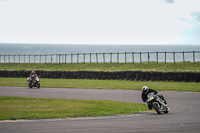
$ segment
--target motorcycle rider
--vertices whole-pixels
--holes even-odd
[[[32,71],[30,75],[30,84],[32,84],[33,80],[36,80],[37,74],[36,75],[35,71]],[[35,79],[32,79],[32,78],[34,74]]]
[[[142,89],[142,94],[141,95],[143,102],[147,102],[148,107],[151,111],[152,107],[151,106],[147,101],[148,98],[147,97],[148,94],[152,92],[155,94],[159,93],[155,90],[151,89],[146,86],[143,86]],[[163,103],[167,104],[163,96],[161,95],[157,95],[165,102]]]

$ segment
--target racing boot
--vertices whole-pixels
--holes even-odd
[[[147,103],[147,105],[150,111],[152,109],[152,105],[151,107],[150,103]]]

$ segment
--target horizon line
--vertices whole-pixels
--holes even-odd
[[[71,43],[73,44],[67,43],[56,43],[58,44],[54,43],[6,43],[0,42],[0,46],[2,44],[15,44],[19,45],[17,44],[28,45],[200,45],[200,44],[113,44],[115,43],[111,44],[96,44],[94,43],[95,44],[87,43],[89,44],[82,43],[84,44],[80,44],[76,43],[78,44],[75,44]]]

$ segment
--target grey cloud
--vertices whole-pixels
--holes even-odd
[[[188,29],[181,32],[181,34],[184,38],[182,43],[187,43],[185,44],[189,43],[192,44],[190,43],[195,44],[199,44],[200,40],[200,27],[196,25],[196,26],[193,27]]]
[[[169,3],[171,4],[175,2],[175,0],[163,0],[164,2]]]
[[[200,12],[195,12],[190,15],[194,18],[192,19],[200,23]]]
[[[178,18],[182,21],[190,24],[196,25],[200,24],[200,12],[194,12],[190,14],[190,18]]]

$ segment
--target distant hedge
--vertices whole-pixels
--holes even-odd
[[[178,81],[183,82],[181,81],[188,82],[200,82],[200,73],[198,72],[153,72],[133,71],[120,71],[112,72],[94,71],[35,71],[38,76],[39,74],[41,78],[46,78],[65,79],[102,79],[100,80],[109,79],[127,80],[146,81]],[[18,77],[25,78],[29,76],[31,72],[32,71],[14,71],[0,70],[0,77]]]

